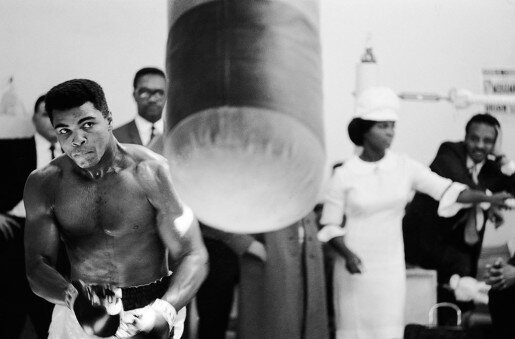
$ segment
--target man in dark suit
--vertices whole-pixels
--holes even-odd
[[[424,268],[437,270],[439,286],[438,300],[456,302],[457,291],[452,291],[460,281],[462,286],[469,286],[472,290],[480,285],[474,279],[477,273],[477,263],[480,253],[486,222],[491,219],[498,227],[502,222],[502,215],[500,211],[486,206],[472,206],[463,209],[452,218],[442,218],[437,215],[438,202],[426,195],[418,193],[408,207],[403,222],[406,258],[407,263],[418,265]],[[477,114],[470,119],[466,126],[466,133],[464,142],[445,142],[441,145],[435,158],[430,167],[436,173],[451,180],[463,183],[474,189],[495,192],[506,191],[515,192],[515,163],[509,160],[502,154],[499,146],[501,141],[500,125],[496,118],[488,114]],[[470,302],[460,304],[463,310],[469,309],[474,305]],[[470,296],[459,300],[470,301],[474,298]]]
[[[214,302],[225,296],[219,294],[224,290],[226,299],[230,298],[235,281],[234,263],[239,261],[238,337],[247,339],[256,338],[276,339],[281,338],[315,338],[324,339],[329,338],[329,334],[326,299],[326,290],[322,246],[317,237],[319,227],[317,213],[311,212],[306,216],[289,226],[277,231],[255,234],[242,234],[228,233],[205,226],[202,232],[207,246],[211,245],[213,251],[210,260],[210,275],[197,295],[197,303],[199,307],[199,338],[225,338],[220,330],[215,336],[212,329],[223,330],[220,325],[212,323],[217,320],[225,325],[227,321],[222,319],[223,313],[212,316],[213,312],[222,313],[221,303],[225,305],[225,320],[230,310],[226,302]],[[226,255],[224,262],[218,257],[223,244],[237,256],[236,260]],[[229,267],[221,267],[225,263]]]
[[[10,213],[23,197],[23,189],[25,181],[31,171],[36,168],[36,151],[34,137],[22,136],[18,138],[0,138],[0,153],[2,157],[2,165],[0,169],[0,270],[3,279],[0,279],[0,289],[5,292],[0,299],[0,338],[18,338],[22,332],[28,311],[29,288],[25,273],[23,239],[24,219],[14,216]]]
[[[155,136],[162,134],[163,128],[162,113],[166,100],[166,78],[164,72],[158,68],[148,67],[139,70],[135,75],[133,83],[134,90],[133,95],[137,106],[138,114],[135,119],[117,128],[113,132],[119,143],[127,143],[143,145],[148,145]]]
[[[0,289],[8,292],[0,300],[0,338],[20,338],[28,315],[34,328],[37,338],[47,338],[53,308],[52,304],[35,295],[31,290],[26,275],[23,236],[25,225],[25,211],[22,199],[25,181],[32,170],[45,166],[52,159],[49,146],[54,145],[55,155],[61,155],[60,147],[56,147],[57,137],[46,112],[45,107],[44,96],[40,96],[36,101],[32,121],[37,132],[34,137],[27,138],[21,137],[17,138],[0,140],[0,152],[5,165],[1,167],[0,212],[0,270],[6,277],[0,281]]]

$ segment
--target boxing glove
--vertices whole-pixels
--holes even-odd
[[[115,335],[120,323],[120,314],[123,308],[121,302],[120,296],[116,295],[115,290],[108,286],[88,286],[79,281],[74,281],[72,284],[76,291],[76,296],[71,298],[70,307],[74,312],[78,322],[86,333],[90,335],[94,335],[100,337],[107,337]]]

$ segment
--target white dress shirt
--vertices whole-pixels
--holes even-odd
[[[47,164],[52,160],[50,148],[51,144],[47,139],[36,133],[35,136],[36,147],[37,157],[37,168],[41,168]],[[54,145],[55,149],[54,150],[54,156],[57,157],[63,154],[60,144],[56,142]]]
[[[51,156],[51,152],[50,148],[51,144],[47,139],[37,133],[35,135],[36,152],[37,160],[37,169],[41,168],[48,164],[52,160]],[[26,214],[24,206],[23,201],[21,201],[8,213],[18,217],[25,218]],[[63,154],[61,147],[59,143],[54,143],[54,156],[56,157]]]
[[[141,117],[142,116],[136,115],[135,122],[138,129],[141,141],[143,145],[147,145],[151,141],[151,137],[152,125],[154,126],[154,135],[159,135],[163,133],[163,120],[161,119],[153,124]]]
[[[473,180],[477,185],[478,181],[478,175],[482,168],[485,163],[485,160],[481,162],[476,164],[469,156],[467,156],[466,161],[466,165],[472,175]]]

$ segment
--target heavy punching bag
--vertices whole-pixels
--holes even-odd
[[[168,102],[164,139],[164,152],[169,161],[174,184],[180,196],[193,210],[199,219],[210,226],[234,233],[252,233],[272,231],[286,226],[305,216],[315,205],[323,176],[325,158],[322,113],[322,83],[318,15],[318,2],[314,0],[174,0],[170,6],[170,29],[167,47]]]

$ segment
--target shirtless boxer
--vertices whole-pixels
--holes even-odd
[[[142,146],[119,144],[112,133],[111,116],[101,87],[92,80],[76,79],[59,84],[50,90],[46,97],[46,107],[64,153],[42,169],[34,171],[27,180],[24,197],[27,211],[25,238],[27,274],[34,293],[56,304],[49,338],[76,338],[79,332],[82,338],[91,338],[80,328],[75,316],[90,312],[86,301],[86,310],[81,309],[85,300],[93,304],[119,304],[120,294],[124,310],[116,335],[120,337],[145,338],[168,338],[178,312],[195,294],[207,273],[207,253],[201,239],[198,226],[189,209],[183,206],[174,191],[166,160]],[[70,281],[61,275],[55,268],[59,239],[63,240],[71,265]],[[175,259],[173,274],[169,275],[167,252]],[[95,292],[103,288],[111,296],[104,300],[101,293],[95,296]]]

